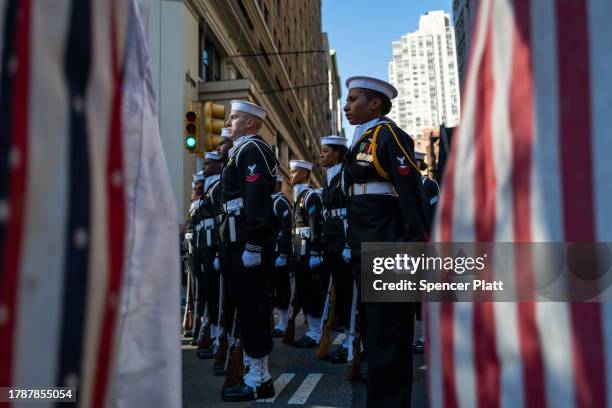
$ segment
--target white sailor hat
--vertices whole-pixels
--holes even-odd
[[[414,152],[415,160],[419,160],[424,161],[425,159],[425,153],[416,151]]]
[[[197,182],[201,182],[204,181],[205,178],[204,173],[201,169],[200,171],[194,174],[193,177],[193,181],[197,183]]]
[[[231,110],[234,111],[245,112],[253,115],[263,120],[265,120],[267,113],[266,109],[255,104],[247,101],[239,100],[231,100]]]
[[[283,182],[284,180],[283,176],[281,175],[277,175],[276,180],[278,182]]]
[[[225,127],[221,129],[221,133],[220,138],[222,141],[230,137],[230,128]]]
[[[297,168],[302,168],[311,171],[313,167],[313,163],[307,161],[301,160],[291,160],[289,163],[290,169]]]
[[[398,93],[397,89],[392,85],[385,81],[372,77],[358,76],[347,78],[346,85],[349,91],[354,88],[360,88],[373,90],[381,93],[386,96],[390,99],[397,97]]]
[[[347,139],[343,137],[334,135],[330,135],[330,136],[321,137],[320,140],[320,144],[323,145],[336,145],[347,146]]]
[[[204,156],[206,160],[207,159],[219,161],[221,158],[221,157],[217,151],[208,151],[210,152],[206,152]]]

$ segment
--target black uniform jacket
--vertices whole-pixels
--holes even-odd
[[[282,193],[276,193],[272,196],[273,200],[273,210],[275,225],[278,232],[276,251],[279,254],[290,255],[292,251],[292,207],[288,198]]]
[[[397,241],[411,242],[428,239],[429,222],[424,205],[421,176],[415,165],[413,141],[405,132],[392,123],[380,123],[365,132],[358,140],[354,141],[345,161],[345,190],[348,196],[347,203],[349,218],[349,240],[351,245],[368,241],[374,242]],[[353,183],[363,184],[369,182],[390,182],[397,195],[366,194],[352,195]]]
[[[346,217],[346,196],[342,190],[341,186],[342,178],[342,171],[341,171],[332,178],[328,186],[324,187],[322,194],[325,217],[324,232],[324,236],[328,239],[332,238],[345,237],[345,224],[344,220]]]
[[[276,234],[272,217],[272,200],[271,195],[274,191],[276,180],[277,163],[273,152],[260,136],[252,136],[246,141],[242,143],[233,151],[223,171],[221,180],[222,200],[226,208],[225,213],[221,226],[222,242],[230,242],[230,218],[234,218],[236,229],[236,242],[245,242],[251,246],[260,247],[265,242],[274,242]],[[229,202],[235,203],[232,214],[228,214]]]
[[[323,225],[322,202],[320,196],[313,188],[309,187],[304,189],[296,198],[293,211],[293,228],[310,227],[310,238],[306,244],[310,243],[308,250],[321,252]],[[296,247],[296,251],[300,252],[301,239],[297,235],[295,239]]]
[[[198,211],[200,215],[200,229],[198,237],[198,246],[201,248],[212,246],[217,243],[218,227],[217,217],[219,213],[217,202],[220,196],[220,180],[218,177],[217,180],[205,184],[205,190],[202,197]],[[206,229],[211,228],[211,242],[207,246],[206,233]]]

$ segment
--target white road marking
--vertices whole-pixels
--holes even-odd
[[[309,374],[295,392],[288,402],[288,404],[305,404],[309,397],[312,392],[321,378],[323,374],[319,373]]]
[[[258,399],[257,402],[274,402],[275,400],[286,386],[292,379],[296,375],[293,373],[282,373],[274,382],[275,396],[271,398],[265,399]]]

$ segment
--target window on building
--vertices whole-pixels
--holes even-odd
[[[203,47],[200,54],[201,64],[200,63],[199,76],[206,82],[221,81],[221,57],[219,52],[212,42],[207,39],[205,39],[203,43]]]

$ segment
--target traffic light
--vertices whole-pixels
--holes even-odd
[[[201,141],[201,147],[205,151],[210,151],[215,149],[219,146],[221,130],[225,125],[225,106],[221,104],[216,104],[212,102],[205,102],[203,115],[204,119],[204,129],[203,138]]]
[[[190,108],[185,115],[184,124],[184,145],[185,149],[192,153],[196,153],[198,150],[198,142],[200,138],[200,127],[198,115],[198,109],[194,110],[192,104],[190,104]]]

